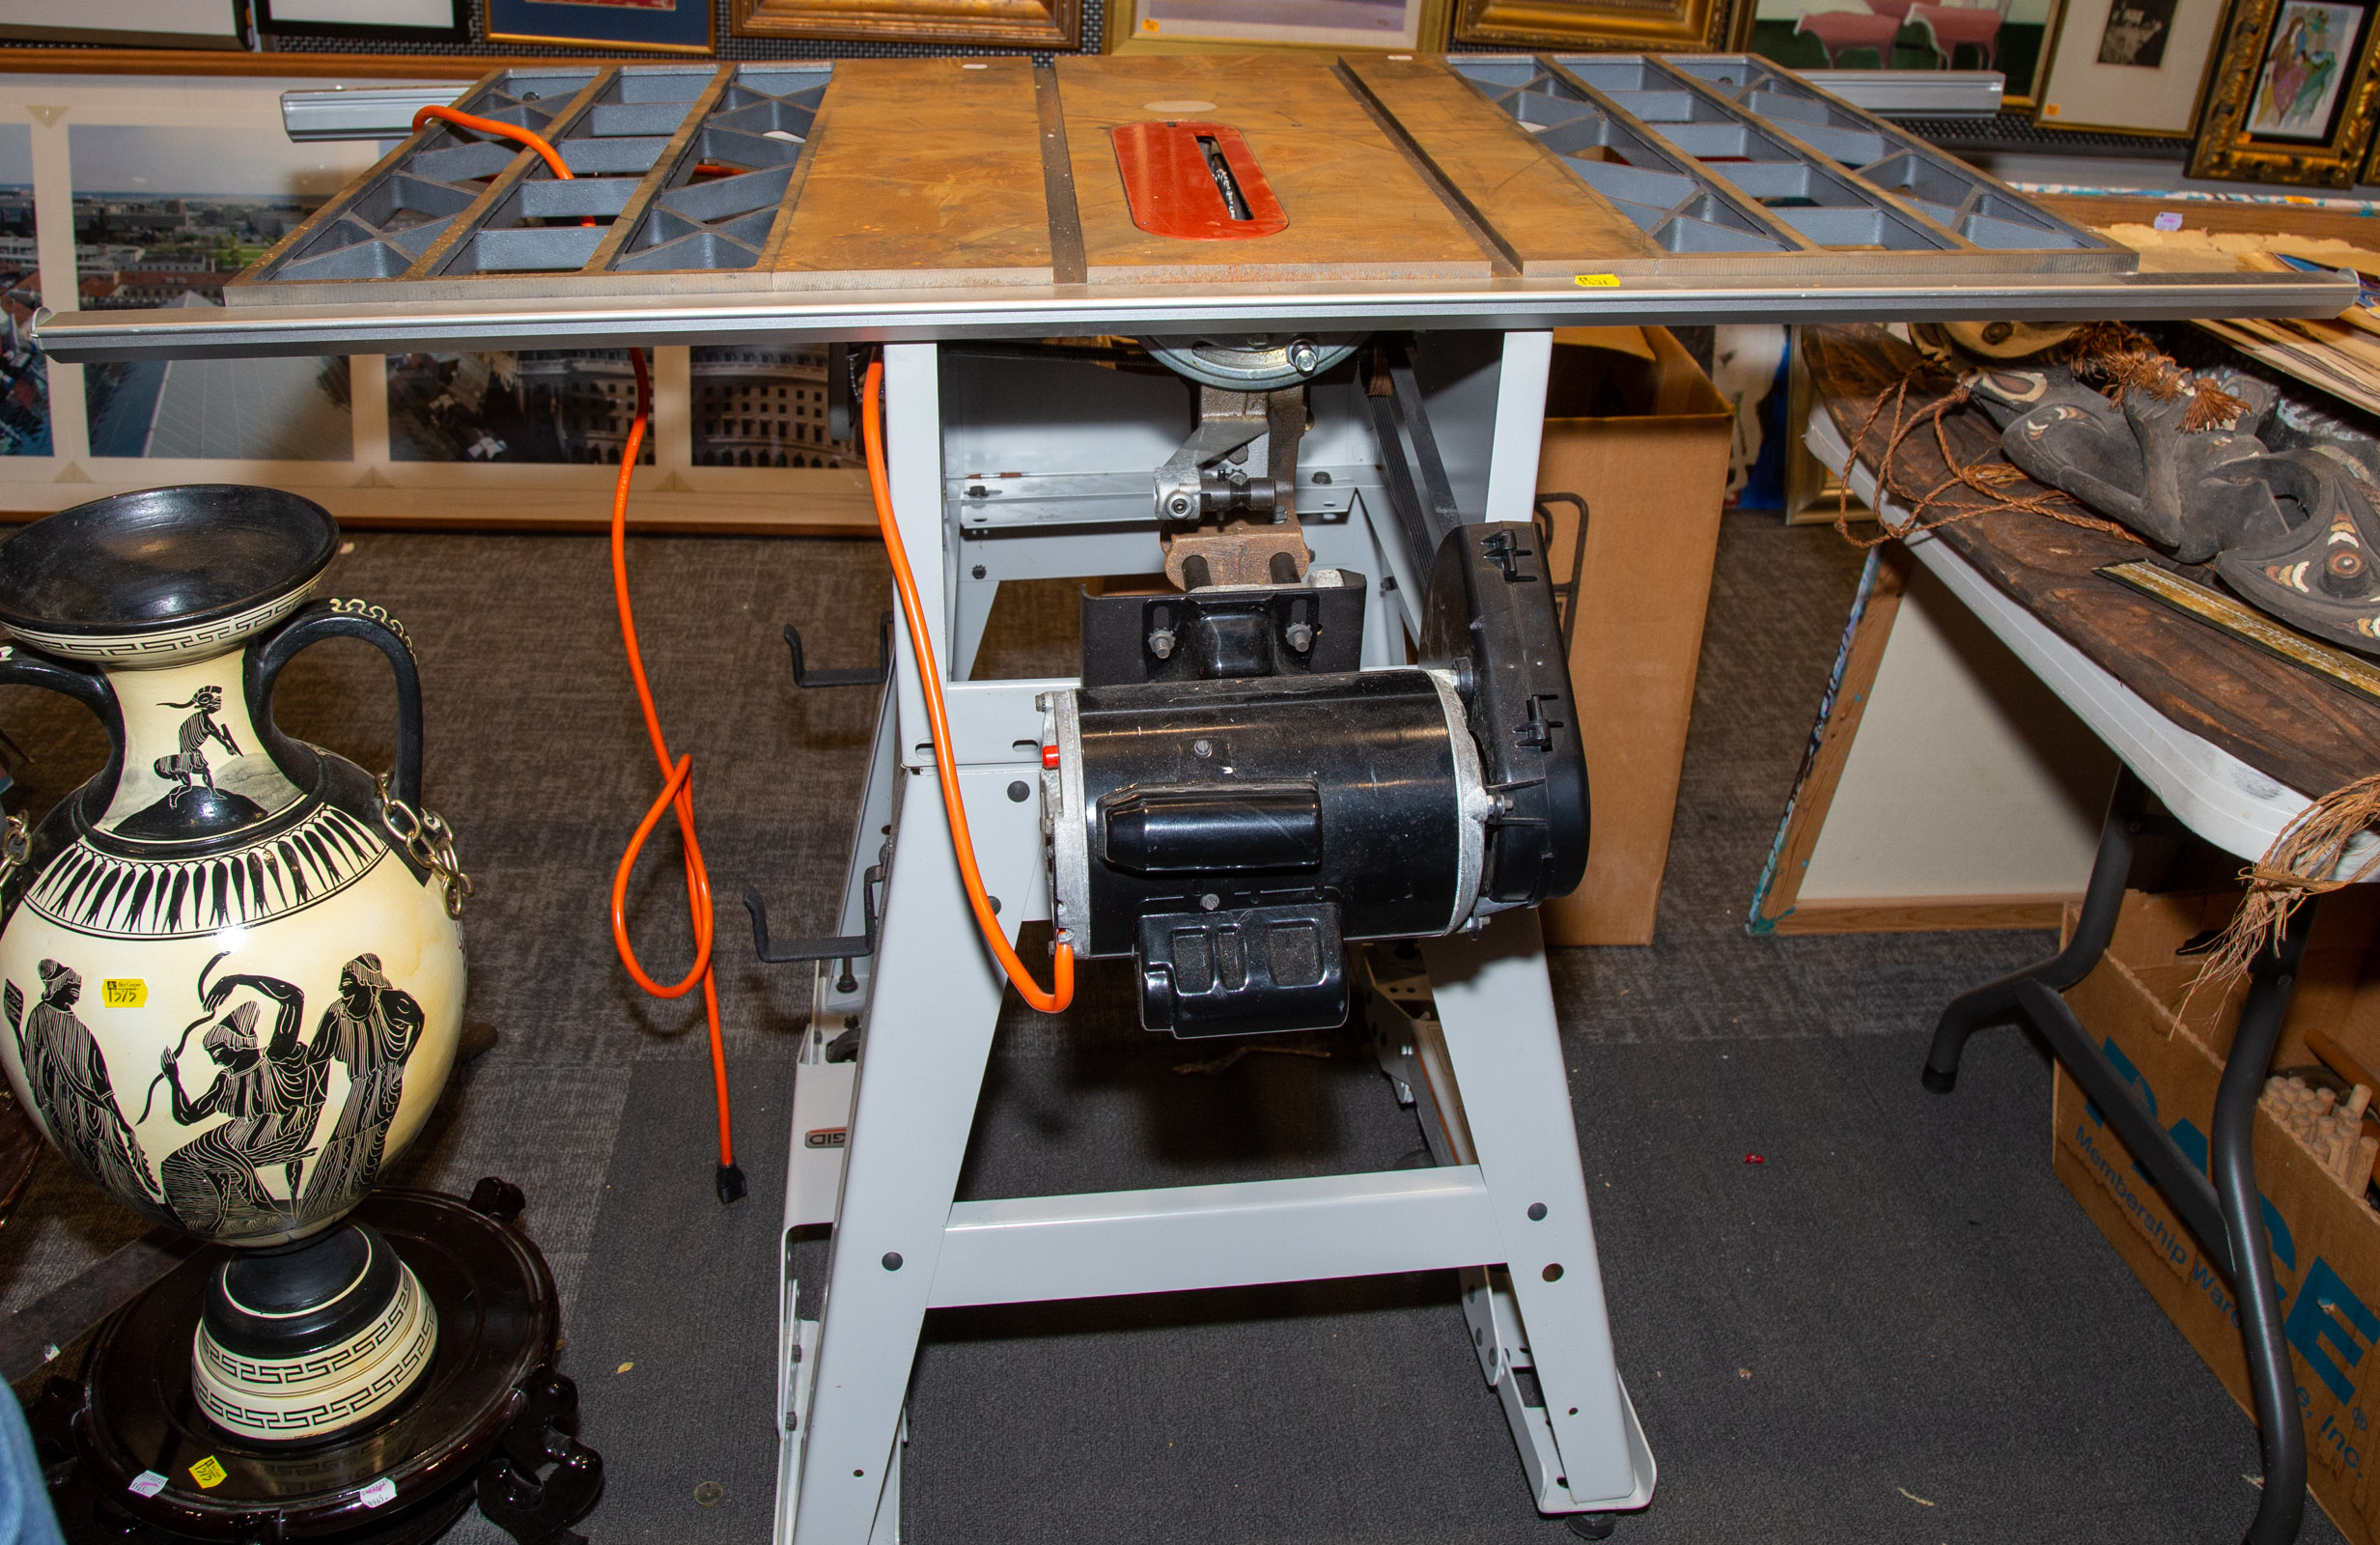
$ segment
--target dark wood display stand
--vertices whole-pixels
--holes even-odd
[[[337,1542],[341,1545],[408,1545],[435,1538],[472,1504],[524,1545],[584,1545],[570,1526],[593,1507],[602,1488],[602,1456],[574,1440],[576,1389],[551,1367],[559,1334],[556,1291],[540,1251],[516,1226],[523,1195],[507,1181],[483,1179],[468,1202],[434,1193],[385,1190],[369,1196],[352,1215],[379,1230],[415,1273],[439,1314],[436,1358],[419,1389],[366,1427],[315,1443],[263,1445],[209,1423],[192,1398],[190,1347],[208,1286],[226,1255],[222,1249],[202,1250],[111,1318],[98,1332],[81,1384],[56,1378],[30,1414],[62,1527],[69,1541]]]

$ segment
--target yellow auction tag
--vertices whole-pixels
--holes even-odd
[[[145,980],[134,978],[106,978],[102,984],[102,999],[105,1005],[112,1008],[140,1007],[145,1006],[147,992]]]
[[[1575,284],[1580,287],[1596,288],[1617,288],[1621,282],[1616,274],[1602,273],[1600,274],[1582,274],[1575,276]]]
[[[219,1484],[226,1478],[227,1472],[216,1457],[210,1455],[189,1467],[189,1474],[202,1489],[210,1489]]]

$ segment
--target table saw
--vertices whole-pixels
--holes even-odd
[[[834,938],[761,949],[810,964],[816,998],[796,1089],[785,1230],[832,1230],[823,1313],[805,1316],[788,1247],[779,1323],[780,1542],[897,1541],[906,1392],[927,1309],[1444,1269],[1461,1271],[1470,1337],[1513,1431],[1529,1502],[1595,1535],[1652,1498],[1656,1471],[1615,1362],[1534,904],[1577,883],[1588,839],[1586,772],[1556,634],[1533,503],[1553,328],[1598,323],[2331,315],[2356,297],[2345,276],[2165,270],[1763,60],[1742,56],[1296,55],[507,68],[471,86],[456,106],[549,140],[572,176],[503,137],[429,124],[225,288],[222,308],[43,313],[39,339],[60,360],[820,341],[835,345],[838,410],[879,363],[890,509],[915,567],[927,649],[896,629]],[[955,770],[986,885],[1010,939],[1130,962],[1142,1023],[1155,1034],[1231,1037],[1324,1027],[1367,1014],[1391,1097],[1415,1108],[1433,1165],[1391,1172],[954,1203],[1004,981],[975,938],[934,773]],[[972,679],[994,597],[1008,580],[1140,576],[1084,589],[1080,671],[1035,681]],[[947,741],[928,733],[927,681],[948,701]]]

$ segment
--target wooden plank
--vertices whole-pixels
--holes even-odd
[[[346,528],[575,533],[602,532],[609,528],[609,489],[462,489],[427,486],[345,488],[286,485],[324,508]],[[658,491],[645,486],[642,473],[630,496],[628,524],[630,533],[663,535],[874,536],[879,532],[873,505],[863,484],[854,487],[743,492],[710,489]],[[16,508],[0,509],[0,522],[29,522],[66,507],[146,485],[83,484],[67,486],[42,507],[28,507],[27,489],[11,490],[3,496]]]
[[[1490,231],[1525,276],[1563,276],[1585,271],[1641,271],[1666,256],[1646,235],[1567,168],[1516,121],[1438,60],[1348,57],[1341,63],[1399,128],[1411,148],[1469,215]]]
[[[2218,632],[2093,571],[2105,564],[2150,556],[2154,549],[2124,538],[2028,515],[1987,513],[1941,528],[1936,535],[1992,582],[2181,728],[2209,741],[2269,776],[2313,798],[2380,770],[2380,706]],[[1810,327],[1805,330],[1814,390],[1848,440],[1857,440],[1878,396],[1895,390],[1918,356],[1879,326]],[[1953,453],[1969,464],[2004,461],[1991,421],[1971,404],[1944,415],[1943,432]],[[1949,479],[1935,435],[1909,435],[1896,465],[1901,486],[1934,490]],[[1946,376],[1921,376],[1908,394],[1911,412],[1951,388]],[[1980,496],[1954,486],[1928,519],[1984,505]],[[1857,451],[1871,464],[1882,449],[1883,430],[1871,426]],[[2002,490],[2011,499],[2048,492],[2026,478]],[[2211,569],[2166,564],[2197,582],[2212,582]]]
[[[2076,895],[2038,894],[2029,895],[1931,896],[1912,898],[1833,899],[1806,903],[1776,920],[1771,933],[1795,936],[1917,932],[2058,929],[2065,907],[2080,900]]]
[[[492,70],[654,62],[650,54],[602,53],[549,57],[393,53],[333,53],[160,48],[60,47],[0,47],[0,72],[43,74],[300,78],[451,79],[469,82]]]
[[[1090,281],[1444,280],[1490,277],[1491,259],[1339,78],[1325,56],[1278,55],[1060,58],[1056,64]],[[1134,226],[1108,130],[1123,125],[1169,118],[1213,121],[1241,131],[1290,222],[1272,236],[1239,240],[1185,240],[1155,236]]]
[[[2035,193],[2025,195],[2030,202],[2077,224],[2102,231],[2120,222],[2153,227],[2160,214],[2179,214],[2182,230],[2224,234],[2282,235],[2317,239],[2335,239],[2368,248],[2380,247],[2380,217],[2345,211],[2282,203],[2279,198],[2256,202],[2161,200],[2152,195],[2136,197],[2109,195]]]
[[[1884,657],[1913,560],[1898,543],[1874,552],[1854,610],[1768,865],[1761,878],[1747,927],[1754,934],[1788,932],[1787,919],[1796,913],[1801,882],[1816,848]]]
[[[1025,58],[839,60],[814,128],[818,144],[774,264],[776,288],[797,289],[1051,283],[1052,268],[1032,65]]]

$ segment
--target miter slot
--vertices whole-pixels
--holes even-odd
[[[749,269],[757,266],[790,189],[832,72],[829,66],[802,68],[741,68],[678,154],[650,207],[609,266],[616,270],[651,272]]]
[[[514,170],[528,151],[514,142],[434,120],[372,175],[327,205],[258,267],[252,278],[301,281],[390,279],[406,273],[490,192],[490,183]],[[462,112],[543,133],[600,74],[584,70],[500,71],[462,94],[457,105]]]

